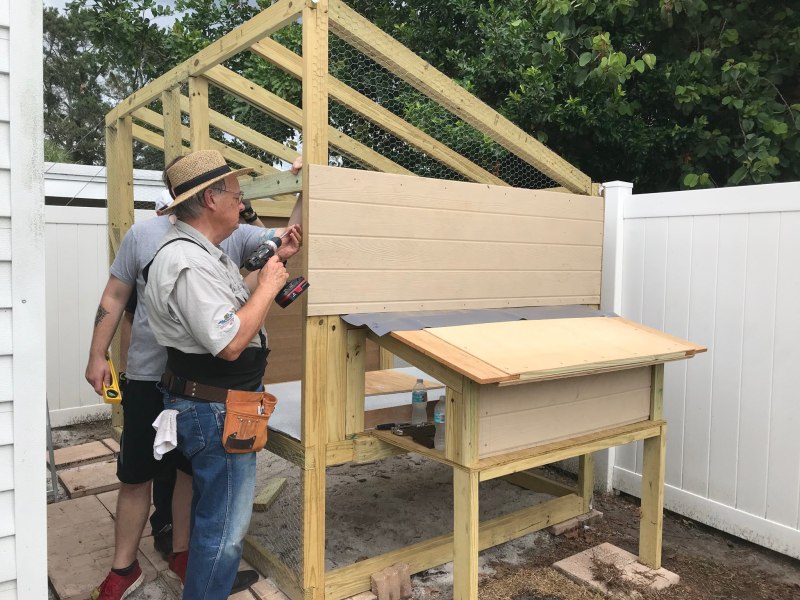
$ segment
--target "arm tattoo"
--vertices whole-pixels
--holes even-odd
[[[110,313],[99,304],[95,318],[94,327],[96,328],[104,318],[106,316]]]

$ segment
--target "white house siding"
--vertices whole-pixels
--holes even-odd
[[[795,374],[800,363],[800,313],[797,306],[800,295],[800,182],[713,190],[628,196],[622,199],[622,226],[619,312],[624,316],[708,347],[708,352],[687,361],[665,366],[664,411],[668,425],[665,506],[671,510],[800,559],[800,411]],[[613,472],[614,487],[638,495],[641,469],[641,443],[617,449]]]
[[[34,1],[0,0],[0,600],[47,598],[46,560],[46,487],[43,458],[45,450],[45,407],[44,374],[46,370],[44,347],[44,243],[42,161],[42,4]]]

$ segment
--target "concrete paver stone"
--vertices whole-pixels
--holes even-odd
[[[101,461],[59,471],[59,477],[66,488],[71,498],[75,498],[91,494],[96,494],[119,488],[119,481],[116,476],[116,460]]]
[[[118,489],[98,494],[95,496],[103,505],[110,514],[111,514],[112,518],[116,518],[116,511],[117,501],[119,490]]]
[[[92,462],[113,456],[113,451],[107,446],[98,440],[79,445],[66,447],[54,450],[54,461],[57,468],[64,468]],[[49,465],[49,455],[46,455],[46,461]]]
[[[281,592],[272,580],[268,579],[261,579],[249,589],[258,600],[289,600],[287,596]]]
[[[114,454],[118,454],[120,450],[119,443],[115,439],[111,438],[103,438],[102,443],[106,445]]]
[[[553,567],[578,583],[585,585],[606,595],[613,595],[604,583],[595,579],[592,573],[592,567],[596,561],[612,564],[621,570],[621,575],[635,585],[656,590],[660,590],[678,583],[680,579],[678,575],[663,568],[657,570],[651,569],[638,562],[637,556],[608,543],[604,543],[554,563]]]

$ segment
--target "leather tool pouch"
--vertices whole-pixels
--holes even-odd
[[[241,453],[256,452],[263,449],[267,441],[267,431],[268,421],[275,407],[277,400],[274,396],[266,392],[252,392],[233,390],[229,390],[226,400],[226,413],[223,434],[223,446],[227,453]]]

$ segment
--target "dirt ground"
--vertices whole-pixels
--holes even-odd
[[[334,568],[452,530],[451,470],[413,453],[359,466],[345,465],[328,469],[328,509],[326,550],[327,568]],[[681,576],[681,584],[663,591],[644,593],[644,600],[797,600],[800,596],[800,562],[765,549],[666,511],[663,535],[663,567]],[[607,541],[636,554],[638,543],[638,499],[621,495],[595,497],[594,507],[603,513],[603,518],[587,527],[556,537],[540,531],[481,553],[480,600],[585,600],[601,598],[551,569],[552,563]],[[258,465],[258,490],[275,476],[288,479],[279,499],[267,512],[254,513],[251,533],[291,562],[300,545],[297,536],[299,469],[268,453],[260,453]],[[544,497],[500,481],[481,485],[481,519],[488,518],[541,501]],[[452,596],[452,565],[445,565],[414,576],[415,600],[445,600]],[[110,436],[108,420],[56,429],[53,433],[55,448]],[[613,574],[599,570],[595,575],[621,594],[637,591],[617,585]],[[571,476],[551,469],[547,474],[567,480]]]

